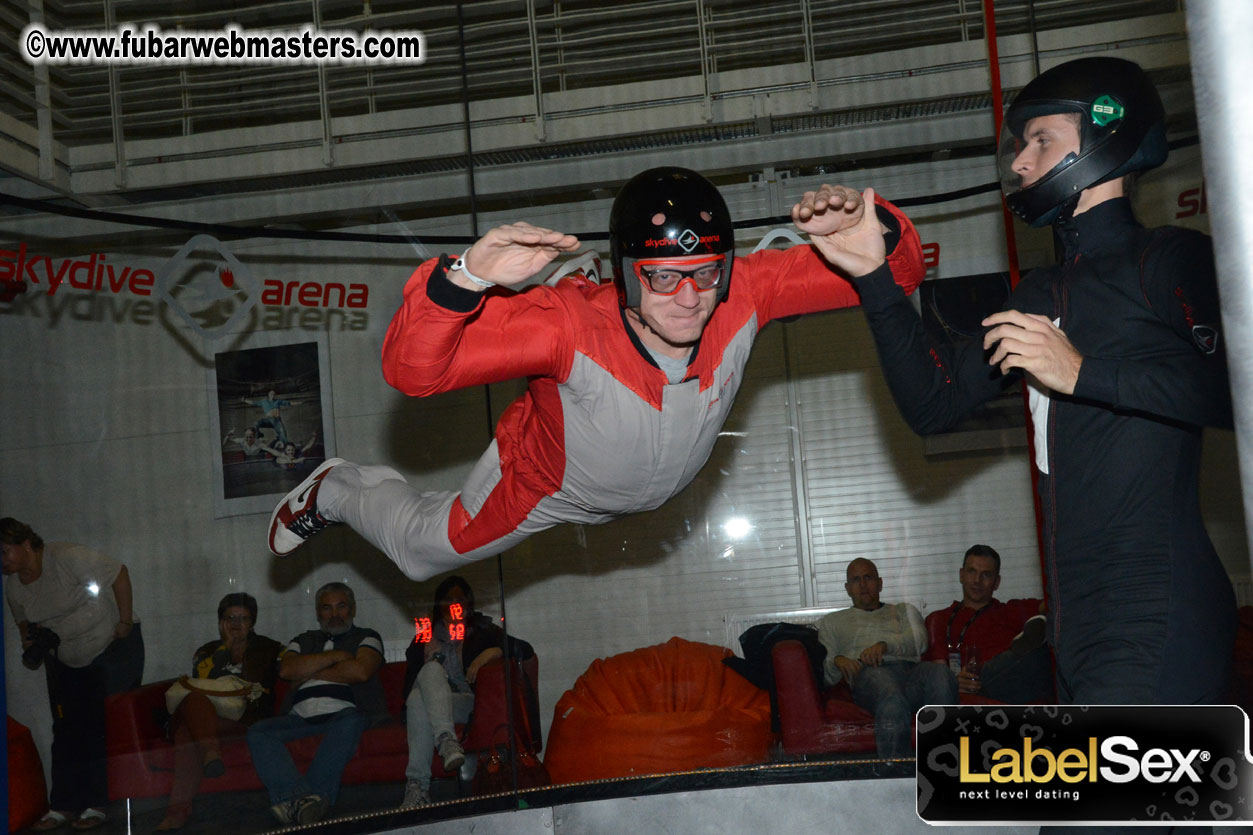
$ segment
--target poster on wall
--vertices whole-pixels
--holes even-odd
[[[214,471],[215,518],[272,511],[278,500],[302,481],[309,473],[334,453],[328,357],[325,335],[295,335],[284,332],[249,337],[247,347],[213,351],[210,387]]]

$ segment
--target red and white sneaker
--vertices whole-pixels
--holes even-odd
[[[269,527],[268,542],[270,551],[277,556],[285,556],[297,548],[310,536],[336,523],[326,519],[317,511],[316,498],[321,483],[331,468],[346,462],[340,458],[330,458],[313,471],[310,475],[279,502],[272,514]]]

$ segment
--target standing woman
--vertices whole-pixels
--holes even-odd
[[[239,592],[225,595],[217,607],[220,638],[204,644],[194,654],[188,692],[173,713],[172,724],[176,752],[173,785],[165,817],[156,828],[160,831],[178,830],[187,822],[202,777],[221,777],[226,771],[220,755],[220,738],[225,737],[243,737],[247,727],[258,719],[273,716],[274,690],[278,668],[276,662],[283,647],[279,642],[254,632],[257,615],[257,602],[250,594]],[[233,675],[260,686],[260,697],[248,700],[242,716],[237,720],[220,717],[209,697],[195,690],[195,680],[213,679]]]
[[[80,830],[97,828],[105,822],[107,798],[105,696],[137,687],[142,679],[144,648],[141,630],[132,610],[132,587],[126,565],[85,546],[63,542],[47,542],[28,525],[11,517],[0,519],[0,568],[9,579],[4,590],[22,639],[24,664],[30,669],[45,668],[52,722],[50,810],[31,829],[43,832],[69,824]]]

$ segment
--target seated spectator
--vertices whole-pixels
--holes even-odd
[[[248,725],[273,714],[278,657],[283,648],[279,642],[256,633],[257,602],[250,594],[233,592],[222,598],[217,610],[220,638],[202,645],[193,655],[191,679],[214,679],[232,674],[264,688],[259,698],[248,701],[243,714],[237,721],[220,717],[208,696],[191,689],[175,709],[171,724],[175,746],[173,786],[165,816],[155,829],[162,831],[179,830],[190,817],[193,797],[197,793],[202,775],[211,778],[220,776],[226,771],[220,756],[219,737],[242,736]]]
[[[473,592],[468,582],[460,576],[450,576],[437,587],[429,623],[419,622],[418,633],[406,652],[406,715],[409,756],[402,807],[422,806],[430,803],[431,762],[432,750],[437,748],[445,770],[456,770],[465,760],[464,752],[455,734],[454,724],[468,721],[474,702],[473,685],[481,666],[503,656],[504,631],[475,608]]]
[[[960,693],[976,694],[1011,704],[1023,704],[1051,699],[1053,694],[1051,660],[1044,642],[1045,624],[1041,599],[1018,599],[1002,602],[992,597],[1000,583],[1000,555],[989,546],[976,544],[966,551],[959,576],[964,598],[945,609],[932,612],[925,621],[930,644],[922,659],[943,663],[953,676]]]
[[[957,690],[951,674],[936,665],[918,663],[927,645],[927,636],[919,610],[909,603],[885,604],[879,600],[883,584],[872,561],[860,557],[849,563],[845,587],[854,606],[825,615],[819,622],[819,641],[828,649],[824,669],[826,685],[848,682],[854,702],[874,715],[877,753],[884,757],[910,756],[912,717],[925,704],[956,704]]]
[[[377,631],[353,625],[356,611],[354,592],[345,583],[331,582],[320,588],[316,595],[316,613],[320,628],[296,635],[280,656],[278,676],[294,683],[282,715],[258,721],[248,729],[247,740],[255,769],[269,792],[273,816],[282,824],[307,824],[320,820],[337,800],[342,772],[355,752],[361,733],[372,719],[387,712],[378,672],[384,661],[382,641]],[[284,743],[316,734],[323,737],[306,775],[300,774]]]

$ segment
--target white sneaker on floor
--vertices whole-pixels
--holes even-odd
[[[411,808],[429,805],[431,801],[428,789],[423,787],[416,779],[410,779],[406,781],[404,796],[402,801],[401,808]]]
[[[288,800],[282,801],[271,806],[270,810],[275,819],[284,826],[289,825],[293,822],[293,814],[294,800]]]
[[[293,802],[292,822],[299,824],[310,824],[321,820],[326,814],[329,808],[329,802],[320,795],[308,794]]]
[[[284,556],[297,548],[309,537],[335,523],[325,519],[317,510],[316,499],[321,483],[331,468],[346,462],[339,458],[328,459],[280,501],[273,511],[269,526],[268,543],[270,551],[277,556]]]
[[[446,771],[453,772],[457,771],[465,761],[464,749],[454,736],[445,733],[438,742],[438,752],[442,759],[443,766]]]

